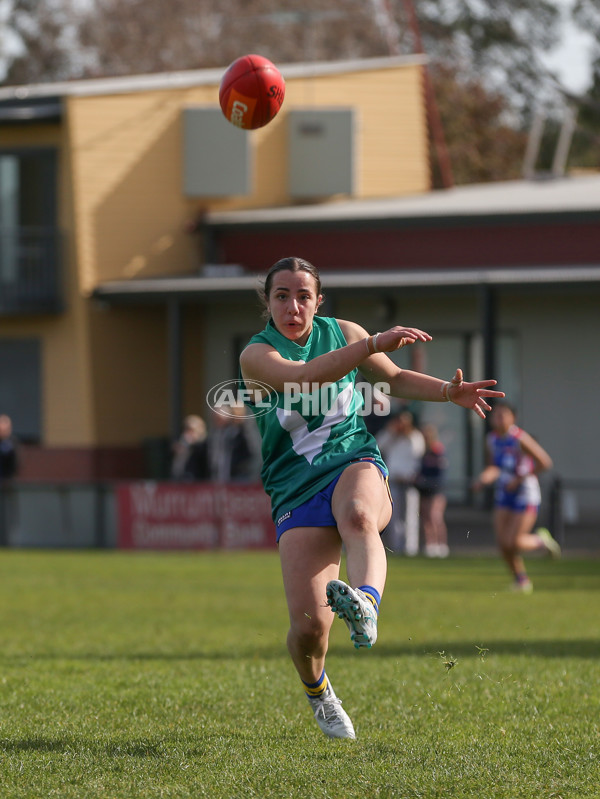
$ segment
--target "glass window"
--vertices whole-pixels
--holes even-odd
[[[0,340],[0,409],[0,413],[5,413],[11,417],[15,434],[23,441],[38,442],[41,437],[41,363],[40,342],[36,339],[11,339],[5,338]]]
[[[419,427],[425,424],[432,424],[436,426],[440,439],[445,447],[448,460],[448,498],[465,502],[465,490],[467,485],[471,444],[468,415],[452,404],[446,403],[414,402],[407,405],[414,414]],[[460,365],[468,376],[468,365],[465,363],[468,337],[462,334],[445,333],[435,332],[435,348],[418,344],[388,355],[402,368],[412,369],[449,380]]]
[[[465,411],[449,403],[428,403],[417,402],[408,404],[409,409],[414,412],[419,426],[427,423],[434,424],[445,447],[448,459],[448,499],[460,502],[467,501],[470,478],[481,470],[484,465],[486,425],[475,413]],[[485,379],[483,374],[481,337],[477,335],[435,332],[435,347],[415,345],[390,354],[391,359],[402,368],[412,369],[449,380],[460,365],[467,380]],[[517,334],[499,333],[496,341],[497,351],[498,375],[493,375],[512,402],[519,403],[520,372],[520,348]]]
[[[13,312],[37,310],[53,310],[59,306],[58,287],[58,249],[59,239],[57,227],[56,197],[57,193],[57,155],[54,149],[38,149],[0,150],[0,312]]]
[[[54,150],[20,150],[11,152],[0,150],[0,275],[4,281],[8,281],[16,279],[19,268],[20,255],[33,246],[39,246],[45,236],[54,235],[56,224],[56,154]]]
[[[17,275],[17,230],[19,226],[19,163],[17,157],[13,155],[0,155],[0,277],[3,282],[13,282]]]

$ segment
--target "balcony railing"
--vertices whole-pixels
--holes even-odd
[[[12,315],[36,313],[56,313],[62,310],[62,293],[60,283],[60,234],[56,228],[32,227],[11,228],[0,227],[0,315]]]

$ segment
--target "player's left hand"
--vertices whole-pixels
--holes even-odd
[[[488,388],[497,384],[497,380],[488,380],[473,382],[465,382],[463,379],[463,371],[459,368],[450,382],[447,391],[447,395],[452,402],[465,408],[474,410],[482,419],[485,419],[486,413],[492,410],[491,406],[487,403],[486,398],[501,398],[505,397],[504,392],[491,390]]]

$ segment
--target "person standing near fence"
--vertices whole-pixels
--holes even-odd
[[[17,455],[17,447],[16,440],[13,435],[12,424],[11,418],[5,414],[0,414],[0,485],[5,481],[11,479],[16,475],[18,466]]]
[[[422,429],[425,445],[425,451],[421,459],[420,468],[416,481],[416,486],[420,495],[420,510],[425,548],[425,556],[446,558],[449,554],[445,516],[447,501],[444,491],[445,481],[448,465],[444,446],[439,438],[437,428],[432,424],[425,424]]]
[[[215,410],[212,416],[212,426],[207,438],[208,452],[209,475],[211,481],[222,483],[239,482],[249,482],[257,478],[259,459],[255,442],[250,425],[254,424],[254,420],[247,416],[245,406],[241,405],[229,408],[229,414],[225,415]]]
[[[331,686],[325,667],[333,611],[347,624],[354,647],[371,647],[377,639],[378,612],[386,578],[387,560],[380,536],[391,515],[386,468],[374,438],[367,432],[355,384],[358,366],[370,383],[387,382],[391,396],[436,402],[450,401],[475,411],[482,419],[490,409],[487,399],[504,395],[490,389],[497,381],[464,382],[459,368],[450,382],[397,367],[385,354],[417,341],[428,342],[432,336],[416,328],[397,326],[371,336],[355,322],[316,316],[323,299],[319,272],[306,260],[292,257],[280,260],[267,272],[262,295],[268,321],[263,331],[252,337],[240,356],[241,377],[246,389],[261,396],[260,403],[246,399],[254,413],[262,440],[263,467],[261,477],[272,506],[289,617],[288,649],[319,728],[329,737],[355,739],[354,727]],[[346,554],[347,584],[339,579],[343,547]],[[315,405],[324,388],[328,396],[327,408]],[[258,407],[268,400],[274,404],[265,414]]]
[[[487,438],[487,465],[473,484],[474,490],[480,490],[485,486],[495,484],[494,509],[494,528],[499,549],[514,579],[513,589],[525,593],[531,593],[533,586],[528,576],[522,553],[544,551],[555,557],[561,556],[560,546],[545,527],[532,532],[537,519],[541,500],[540,484],[537,475],[551,468],[553,464],[551,457],[531,435],[516,425],[516,410],[506,402],[498,402],[489,418],[492,428]]]
[[[187,481],[197,481],[208,480],[209,474],[207,435],[207,429],[204,420],[196,415],[188,415],[184,421],[182,434],[172,447],[173,453],[171,468],[171,476],[174,480]]]
[[[413,557],[419,553],[419,493],[415,485],[422,457],[425,451],[425,440],[420,430],[415,426],[413,413],[406,409],[401,409],[392,415],[388,423],[377,436],[378,445],[389,470],[389,482],[394,505],[391,522],[383,536],[384,542],[393,553],[404,553]]]
[[[17,443],[13,433],[11,418],[5,414],[0,414],[0,545],[7,545],[9,537],[10,529],[14,521],[14,499],[9,492],[10,481],[16,476],[18,469]]]

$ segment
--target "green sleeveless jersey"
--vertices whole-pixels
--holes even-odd
[[[257,407],[251,404],[262,439],[262,479],[264,487],[271,500],[273,518],[276,522],[279,515],[301,505],[329,484],[350,462],[362,458],[371,458],[387,471],[374,438],[367,430],[361,412],[364,398],[355,387],[357,373],[356,369],[342,379],[327,386],[290,384],[284,392],[270,398],[271,411],[257,413]],[[265,343],[275,348],[287,360],[307,362],[318,356],[346,346],[347,342],[336,319],[314,316],[312,332],[306,344],[301,346],[282,335],[270,320],[264,330],[250,339],[249,344]]]

